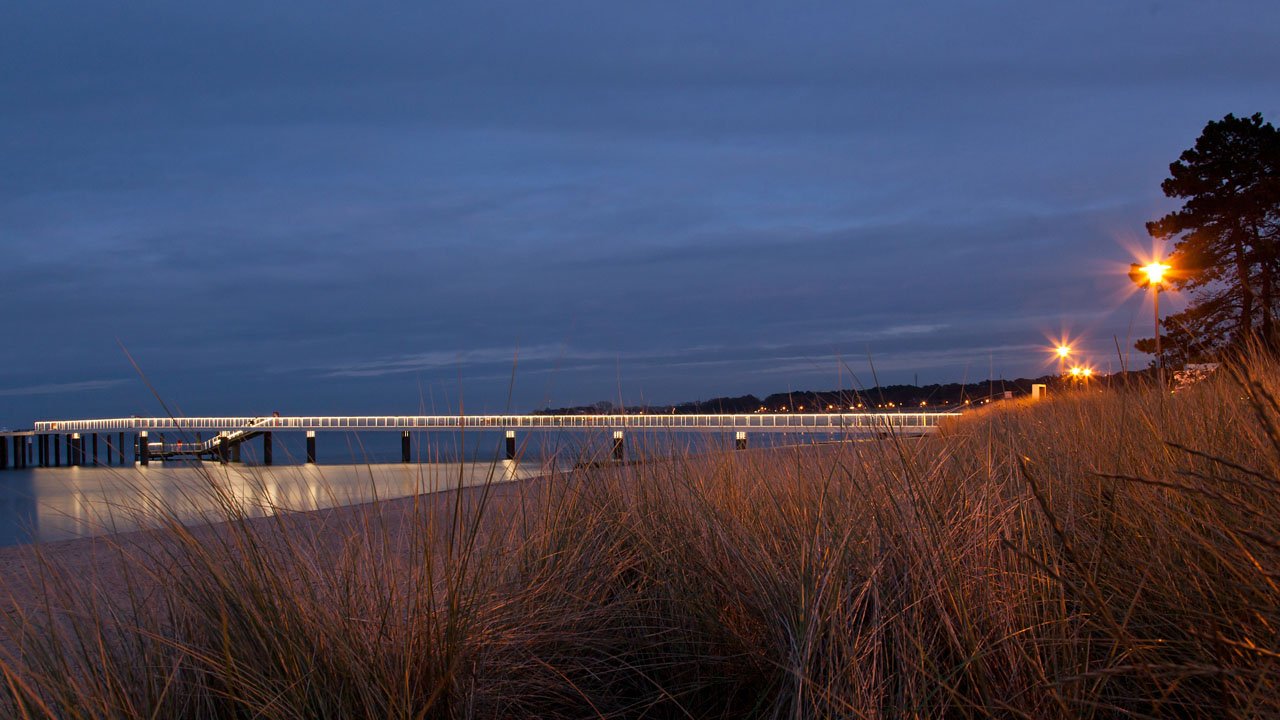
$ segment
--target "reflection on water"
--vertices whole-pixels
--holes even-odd
[[[277,510],[304,511],[359,503],[378,498],[387,499],[482,483],[527,478],[542,474],[540,464],[501,461],[484,463],[381,464],[358,465],[305,465],[266,467],[210,463],[178,464],[169,463],[129,467],[81,467],[8,470],[0,474],[0,545],[48,541],[138,529],[137,511],[161,507],[188,522],[217,519],[216,502],[209,486],[214,481],[251,516],[269,515]]]

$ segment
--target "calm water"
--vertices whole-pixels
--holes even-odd
[[[323,433],[318,436],[316,465],[302,464],[306,443],[302,433],[276,433],[272,467],[260,466],[261,440],[249,441],[243,447],[243,464],[232,464],[152,461],[149,466],[61,467],[0,470],[0,545],[50,541],[138,529],[137,510],[149,506],[173,509],[185,523],[218,519],[207,488],[211,476],[228,489],[250,515],[267,515],[279,510],[304,511],[366,502],[375,498],[389,499],[485,482],[519,479],[546,474],[556,466],[566,470],[582,459],[602,460],[609,456],[612,440],[607,434],[530,433],[520,438],[521,462],[505,461],[502,433],[473,433],[465,438],[455,433],[413,434],[412,457],[423,462],[400,464],[400,433]],[[627,435],[627,458],[658,457],[733,447],[731,435],[723,433],[669,435],[636,433]],[[752,447],[830,441],[830,434],[759,434],[752,435]],[[104,443],[100,459],[106,460]]]
[[[503,481],[546,474],[554,462],[541,458],[595,456],[607,452],[608,438],[530,433],[520,440],[521,462],[504,461],[504,436],[499,432],[414,434],[411,439],[413,464],[400,463],[400,433],[320,433],[317,439],[317,465],[305,465],[305,435],[300,432],[275,433],[272,467],[258,465],[263,450],[261,437],[243,444],[241,464],[154,461],[145,467],[129,462],[126,466],[33,468],[0,470],[0,545],[51,541],[139,529],[137,510],[150,506],[173,509],[184,522],[195,523],[219,519],[207,488],[210,476],[228,489],[250,515],[267,515],[279,510],[304,511],[366,502],[375,498],[391,499],[494,480]],[[115,442],[115,436],[101,436],[99,460],[106,462],[106,441]]]
[[[491,478],[498,482],[543,474],[541,463],[517,463],[511,460],[482,463],[452,463],[272,466],[154,463],[148,466],[47,468],[0,471],[0,545],[50,541],[138,529],[136,511],[149,505],[173,509],[184,521],[194,523],[217,518],[207,486],[210,478],[216,478],[251,515],[267,515],[279,510],[302,511],[366,502],[375,498],[387,499],[481,483]]]

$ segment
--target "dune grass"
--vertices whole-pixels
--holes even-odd
[[[250,519],[231,497],[222,505],[226,524],[189,529],[152,507],[165,530],[113,540],[109,551],[124,574],[106,589],[50,561],[38,565],[39,600],[9,609],[1,670],[4,715],[23,718],[911,717],[1272,717],[1280,715],[1280,366],[1256,353],[1176,397],[1148,389],[1073,394],[1038,403],[1009,402],[960,418],[934,437],[696,455],[619,467],[577,470],[512,488],[480,487],[397,506],[377,502],[329,523],[287,515]]]

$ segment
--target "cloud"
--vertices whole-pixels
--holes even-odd
[[[436,351],[388,356],[365,360],[351,361],[319,369],[320,377],[341,377],[362,378],[420,372],[427,372],[450,368],[473,367],[503,363],[517,365],[521,362],[550,359],[563,355],[564,349],[556,346],[545,345],[522,349],[513,347],[505,348],[462,349],[451,351]]]
[[[610,352],[581,350],[562,345],[540,345],[527,348],[489,348],[447,351],[439,351],[389,356],[359,361],[353,361],[319,369],[319,377],[373,377],[420,372],[426,373],[453,368],[464,368],[471,371],[497,365],[508,365],[521,372],[556,370],[580,370],[626,362],[670,362],[674,359],[692,355],[723,352],[725,347],[704,345],[669,349],[662,351],[630,351]]]
[[[0,396],[7,397],[14,397],[52,395],[107,390],[124,384],[129,381],[123,379],[112,379],[108,380],[97,380],[62,383],[53,383],[14,388],[0,388]]]
[[[594,400],[621,378],[645,377],[647,394],[676,400],[709,392],[765,391],[814,378],[837,357],[875,357],[881,377],[928,368],[958,377],[971,356],[1033,371],[1042,357],[1025,346],[1070,317],[1098,338],[1125,337],[1129,305],[1110,299],[1116,283],[1088,263],[1125,255],[1112,239],[1167,211],[1158,183],[1205,122],[1226,112],[1279,114],[1271,68],[1280,66],[1279,3],[1162,2],[1158,5],[910,2],[887,4],[807,3],[805,10],[721,0],[702,4],[541,2],[320,4],[89,2],[0,3],[0,67],[15,69],[0,87],[0,249],[6,264],[0,306],[33,309],[0,353],[11,415],[87,412],[76,391],[107,407],[137,401],[128,390],[60,381],[128,374],[115,342],[119,337],[148,372],[198,405],[233,412],[276,398],[341,412],[378,401],[395,408],[411,379],[498,378],[468,395],[502,397],[508,373],[564,374],[564,401]]]

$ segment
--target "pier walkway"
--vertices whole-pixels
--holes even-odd
[[[307,439],[307,462],[314,462],[317,432],[401,432],[403,461],[409,462],[410,432],[485,431],[506,432],[507,457],[515,457],[516,432],[563,431],[612,432],[614,457],[621,460],[625,432],[699,433],[734,432],[735,447],[745,450],[749,433],[822,433],[846,438],[882,435],[921,435],[935,432],[940,422],[960,414],[949,412],[897,412],[891,413],[665,414],[355,416],[143,417],[39,421],[31,430],[0,433],[0,468],[60,465],[65,440],[67,465],[99,464],[99,435],[106,435],[106,464],[112,464],[114,454],[123,465],[127,447],[138,463],[145,464],[153,457],[218,458],[225,462],[239,460],[239,447],[252,438],[263,437],[263,462],[271,465],[273,432],[305,432]]]

